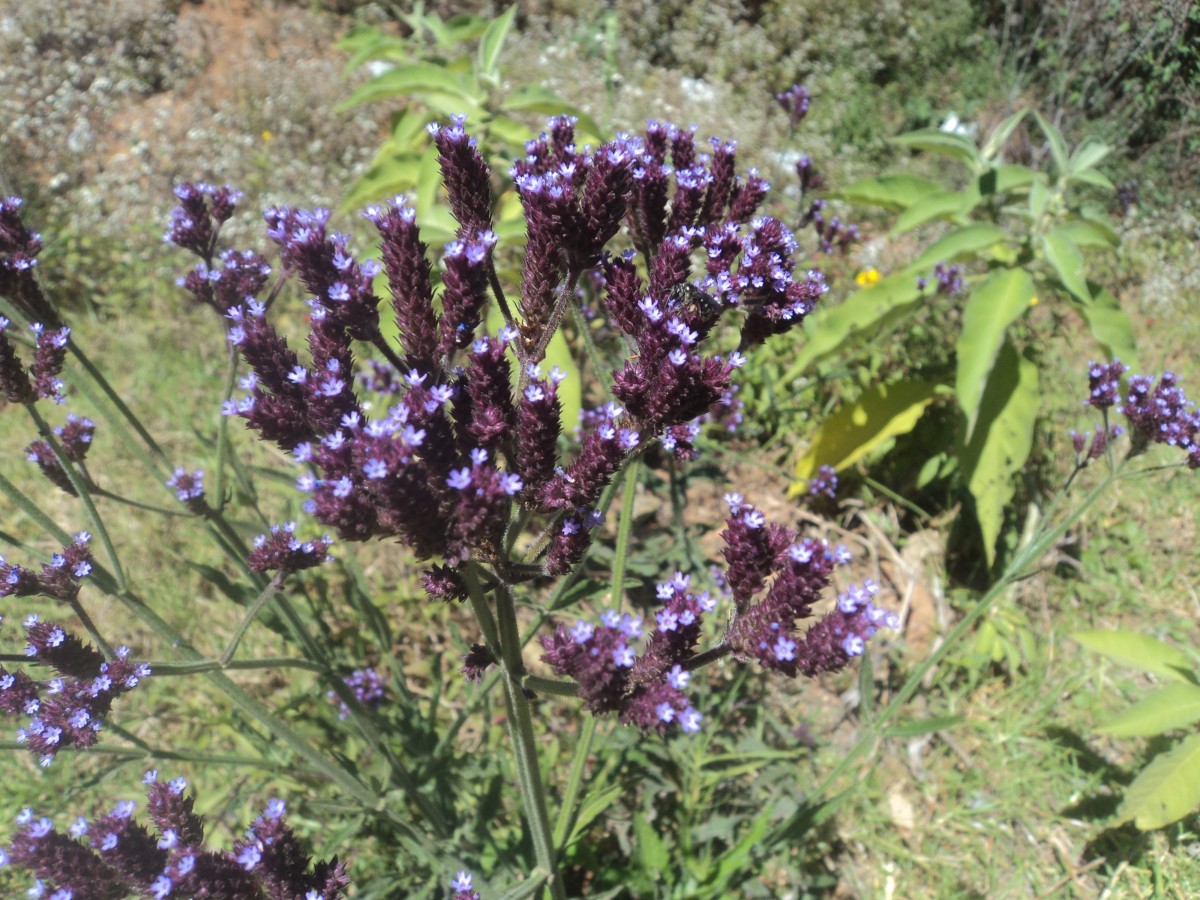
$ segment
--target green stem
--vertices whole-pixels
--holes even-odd
[[[522,657],[522,644],[511,591],[506,584],[499,584],[494,591],[496,611],[495,622],[488,622],[491,618],[474,563],[467,563],[466,581],[474,610],[487,610],[487,616],[480,623],[489,641],[497,642],[504,680],[509,735],[513,748],[524,809],[532,837],[538,865],[552,876],[548,884],[553,900],[565,900],[566,895],[557,871],[544,787],[540,771],[529,700],[522,685],[525,673]]]
[[[568,697],[578,697],[579,685],[573,681],[552,679],[534,675],[526,675],[522,680],[523,686],[534,693]]]
[[[231,397],[236,383],[238,364],[238,357],[236,349],[233,345],[229,345],[228,350],[229,365],[223,396],[222,411],[218,414],[217,431],[217,456],[214,486],[215,508],[223,511],[225,504],[224,491],[226,455],[228,440],[228,425],[229,417],[224,414],[223,406]]]
[[[114,493],[98,486],[93,486],[92,493],[96,496],[104,498],[124,505],[165,516],[191,518],[193,513],[181,510],[170,509],[140,502]]]
[[[154,675],[161,677],[184,676],[217,670],[229,671],[286,668],[294,668],[324,674],[329,669],[320,663],[304,659],[289,657],[268,657],[255,659],[233,660],[223,663],[218,660],[209,660],[202,662],[185,664],[152,661],[148,663]]]
[[[634,457],[625,468],[624,477],[625,481],[623,499],[617,535],[614,560],[611,573],[611,597],[610,606],[615,610],[621,609],[624,592],[624,579],[636,497],[636,492],[641,470],[641,462],[639,457]]]
[[[230,663],[240,643],[251,624],[255,621],[265,605],[279,590],[286,576],[285,572],[278,570],[247,611],[226,648],[219,658],[220,667],[226,667]]]
[[[170,468],[166,455],[137,418],[122,400],[118,394],[76,343],[68,342],[68,348],[96,385],[101,389],[108,399],[134,430],[162,466]]]
[[[600,354],[596,345],[588,322],[578,305],[572,304],[571,308],[575,324],[583,343],[586,355],[593,368],[596,379],[600,384],[605,394],[611,393],[612,377],[611,371]]]
[[[186,762],[243,767],[254,767],[272,770],[282,770],[281,764],[256,758],[223,756],[219,755],[166,750],[119,747],[103,744],[81,750],[76,747],[68,747],[59,752],[75,752],[89,755],[104,755],[130,759],[159,759]],[[0,751],[16,750],[28,751],[28,745],[10,741],[0,741]]]
[[[584,722],[564,792],[558,818],[555,825],[553,836],[554,847],[561,852],[569,831],[575,821],[577,804],[582,787],[586,765],[597,728],[597,717],[588,715]]]
[[[120,563],[118,554],[91,498],[89,488],[71,460],[67,457],[58,439],[38,411],[33,403],[26,403],[25,407],[42,437],[51,447],[61,467],[67,476],[86,512],[88,519],[104,547],[119,590],[125,590],[126,578]]]

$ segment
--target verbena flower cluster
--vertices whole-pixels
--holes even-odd
[[[0,849],[0,864],[18,866],[31,872],[37,879],[28,896],[54,900],[117,900],[132,896],[165,900],[169,898],[206,898],[210,900],[339,900],[348,884],[343,865],[335,858],[314,864],[284,819],[285,804],[274,799],[228,851],[205,850],[204,820],[192,810],[196,798],[185,793],[187,785],[182,777],[164,783],[153,769],[144,778],[151,829],[134,819],[136,803],[123,800],[109,813],[89,822],[81,816],[60,832],[53,821],[26,808],[17,816],[17,830],[7,851]]]
[[[43,620],[33,613],[23,620],[26,638],[25,655],[32,667],[45,667],[56,673],[50,678],[38,681],[25,670],[11,671],[0,664],[0,713],[28,720],[16,730],[16,740],[36,755],[43,766],[49,766],[60,751],[70,748],[86,749],[96,744],[103,722],[116,698],[138,686],[150,673],[149,665],[131,662],[128,648],[120,647],[111,660],[58,623]],[[0,555],[0,597],[43,595],[74,607],[80,590],[80,580],[91,574],[93,562],[88,545],[90,535],[82,533],[37,572],[12,563]]]
[[[1083,404],[1103,412],[1105,423],[1096,429],[1094,434],[1070,432],[1079,468],[1104,455],[1112,440],[1126,431],[1118,425],[1108,425],[1108,411],[1114,408],[1126,418],[1132,443],[1131,455],[1138,455],[1156,443],[1178,448],[1186,454],[1185,464],[1192,469],[1200,468],[1200,410],[1189,400],[1174,373],[1166,370],[1161,376],[1136,375],[1129,378],[1123,400],[1121,394],[1121,382],[1130,370],[1117,359],[1107,363],[1090,362],[1088,366],[1088,395]]]
[[[642,135],[623,135],[595,149],[576,146],[573,120],[558,116],[508,172],[524,209],[527,236],[519,288],[510,305],[497,276],[490,172],[461,118],[431,130],[457,232],[440,257],[440,289],[412,207],[402,197],[364,212],[380,238],[380,262],[356,259],[347,236],[329,229],[330,212],[280,207],[266,211],[267,235],[279,248],[280,270],[304,285],[310,310],[306,361],[268,321],[267,261],[246,251],[217,253],[219,226],[231,215],[237,192],[204,185],[183,186],[165,238],[202,258],[181,284],[198,300],[224,312],[233,344],[251,370],[224,411],[291,454],[304,469],[297,481],[308,513],[345,539],[396,538],[432,563],[422,580],[431,597],[466,599],[465,565],[483,565],[505,584],[566,574],[581,560],[600,520],[594,505],[621,466],[656,443],[680,459],[690,459],[702,420],[736,421],[734,373],[750,348],[799,324],[828,289],[820,272],[798,267],[798,241],[779,219],[755,215],[769,187],[754,171],[737,175],[735,143],[713,139],[706,154],[696,147],[694,130],[651,121]],[[881,620],[873,606],[853,600],[804,634],[795,630],[828,582],[828,551],[793,542],[786,529],[749,524],[759,514],[739,505],[727,529],[736,608],[723,648],[788,674],[811,674],[845,665]],[[576,681],[588,706],[648,730],[698,727],[700,716],[683,695],[703,616],[716,603],[679,576],[661,590],[656,625],[641,656],[631,648],[641,622],[611,615],[596,627],[579,624],[544,640],[547,662]],[[563,458],[560,387],[566,373],[544,366],[545,350],[585,281],[600,292],[597,312],[629,351],[612,376],[612,398],[587,411],[574,455]],[[295,570],[323,558],[327,543],[299,544],[287,526],[256,542],[251,567]],[[510,524],[516,515],[544,535],[531,560],[516,561]],[[382,337],[377,275],[386,281],[400,342],[395,348]],[[736,351],[711,351],[723,315],[741,311]],[[477,679],[498,655],[480,644],[468,654],[463,674]],[[825,243],[849,241],[853,233],[814,210]],[[487,306],[497,302],[509,323],[495,335],[479,333]],[[378,413],[358,395],[358,385],[384,390],[395,403]],[[607,248],[624,226],[634,248],[614,253]],[[369,347],[378,354],[365,381],[357,355]],[[758,603],[751,596],[770,581],[773,587]]]

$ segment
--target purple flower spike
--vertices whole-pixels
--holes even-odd
[[[1104,410],[1114,406],[1119,398],[1121,380],[1130,369],[1116,359],[1108,363],[1088,362],[1088,396],[1084,403],[1097,409]]]
[[[793,128],[799,125],[804,119],[808,113],[811,97],[809,92],[803,85],[796,84],[779,94],[775,95],[775,99],[788,116],[790,123]]]
[[[430,265],[426,256],[427,246],[421,240],[415,218],[415,210],[399,197],[385,208],[371,207],[363,214],[378,228],[384,269],[392,296],[392,304],[406,357],[405,366],[431,372],[436,361],[438,320],[434,308]]]
[[[5,333],[11,322],[6,318],[0,315],[0,391],[7,402],[14,403],[32,403],[38,396],[23,363]]]
[[[810,479],[807,492],[810,497],[832,500],[836,499],[838,480],[836,471],[833,467],[826,465],[821,465],[814,476]]]
[[[91,419],[69,414],[65,425],[53,429],[65,456],[74,463],[82,463],[90,450],[94,436],[95,424]],[[27,459],[37,464],[45,477],[61,489],[72,496],[76,495],[75,488],[47,441],[38,440],[31,443],[25,450]]]
[[[446,269],[443,278],[442,304],[443,312],[440,323],[438,350],[440,354],[448,356],[471,345],[475,331],[480,324],[489,289],[490,256],[498,240],[493,232],[487,231],[474,233],[447,245],[443,259]]]
[[[208,509],[205,499],[205,492],[203,480],[203,470],[196,470],[189,474],[181,466],[174,470],[173,477],[166,482],[167,486],[175,489],[177,497],[189,510],[197,514],[204,514]]]
[[[451,888],[454,892],[452,900],[481,900],[481,895],[473,889],[473,879],[471,874],[464,870],[457,873],[451,884]]]
[[[378,709],[388,698],[387,688],[381,676],[372,668],[356,669],[342,679],[345,685],[349,687],[360,705],[370,709]],[[328,700],[338,706],[338,718],[344,720],[350,716],[350,710],[335,691],[329,690],[326,695]]]
[[[450,127],[431,124],[428,129],[439,152],[439,163],[452,214],[459,225],[458,236],[461,238],[491,230],[491,193],[489,168],[479,152],[474,138],[469,137],[464,128],[465,116],[455,116]]]
[[[328,537],[301,543],[294,535],[295,523],[289,522],[282,525],[272,525],[270,534],[257,536],[247,561],[253,572],[276,571],[290,573],[317,566],[331,558],[328,551],[333,541]]]

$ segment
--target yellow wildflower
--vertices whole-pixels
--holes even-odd
[[[273,136],[271,130],[264,130],[261,135],[263,142],[270,142]]]
[[[858,273],[855,280],[857,285],[861,287],[869,287],[878,283],[881,278],[879,271],[872,266]]]
[[[1038,297],[1035,295],[1031,297],[1030,304],[1031,307],[1036,306],[1040,302]]]

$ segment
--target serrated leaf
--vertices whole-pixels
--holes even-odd
[[[963,163],[973,170],[977,170],[983,162],[974,142],[964,136],[934,129],[923,129],[891,138],[890,142],[912,149],[928,151]]]
[[[1047,260],[1051,265],[1068,291],[1078,299],[1086,304],[1092,302],[1092,296],[1087,284],[1084,258],[1078,247],[1067,232],[1059,227],[1042,236],[1042,247]]]
[[[505,12],[490,23],[479,44],[477,58],[478,72],[485,77],[494,77],[496,73],[496,65],[506,37],[512,25],[517,7],[514,3]]]
[[[911,431],[928,406],[943,388],[940,382],[921,380],[879,385],[863,394],[857,401],[839,408],[825,419],[814,435],[808,448],[797,461],[794,473],[797,479],[789,488],[789,496],[795,496],[804,490],[808,481],[820,465],[829,465],[840,471],[860,460],[888,440]]]
[[[335,108],[340,111],[371,102],[398,97],[408,97],[422,91],[438,92],[454,96],[477,107],[484,99],[476,93],[464,77],[437,64],[425,62],[415,62],[391,69],[363,84]]]
[[[1097,732],[1120,737],[1149,737],[1184,728],[1200,720],[1200,687],[1186,682],[1175,682],[1161,688],[1096,728]]]
[[[1123,665],[1175,681],[1196,683],[1192,673],[1192,662],[1186,653],[1150,636],[1136,632],[1111,630],[1093,630],[1073,633],[1071,637],[1087,649],[1105,656]]]
[[[1079,144],[1069,158],[1069,170],[1073,176],[1077,176],[1084,171],[1092,168],[1111,153],[1111,148],[1103,142],[1093,138],[1087,138]]]
[[[990,378],[993,365],[1005,341],[1007,327],[1027,310],[1034,295],[1034,283],[1028,273],[1019,269],[998,269],[970,293],[964,308],[962,328],[957,343],[956,395],[967,422],[966,439],[969,443],[975,426],[984,392]]]
[[[1140,830],[1153,830],[1175,822],[1200,807],[1200,732],[1186,738],[1171,750],[1156,757],[1137,777],[1127,790],[1117,813],[1120,821],[1132,821]]]
[[[634,855],[640,867],[653,881],[657,881],[669,868],[670,861],[668,849],[665,843],[645,817],[640,815],[633,818],[633,826],[636,838],[634,849]]]
[[[872,287],[859,291],[837,306],[819,309],[806,320],[804,330],[806,342],[781,380],[786,385],[803,374],[815,363],[833,353],[841,351],[850,343],[865,339],[915,310],[922,295],[916,284],[916,273],[910,268],[882,279]]]
[[[1109,359],[1119,359],[1136,370],[1138,366],[1133,324],[1115,296],[1105,289],[1098,289],[1091,304],[1077,303],[1075,307],[1084,319],[1093,337],[1102,348]]]
[[[963,256],[974,253],[1008,239],[1007,233],[997,226],[989,223],[974,223],[951,231],[937,240],[912,263],[910,267],[924,269],[940,261],[951,262]]]
[[[1022,110],[1008,117],[989,134],[982,147],[981,154],[984,159],[989,161],[995,157],[1017,127],[1027,114],[1028,110]]]
[[[610,808],[623,793],[622,785],[616,784],[589,795],[580,806],[572,829],[564,844],[563,850],[585,834],[589,825]]]
[[[927,196],[945,190],[937,182],[915,175],[897,174],[863,179],[838,192],[840,198],[850,202],[863,203],[895,209],[905,209]]]
[[[889,234],[893,237],[900,235],[920,225],[938,218],[952,218],[961,215],[974,207],[979,199],[978,194],[954,191],[942,191],[924,197],[902,212]]]
[[[1038,111],[1034,110],[1033,115],[1039,127],[1047,139],[1052,157],[1059,174],[1064,175],[1069,172],[1069,161],[1066,143],[1060,131],[1051,123],[1044,118]]]
[[[979,405],[979,412],[971,439],[959,454],[964,476],[972,498],[989,568],[994,563],[996,542],[999,536],[1005,508],[1015,492],[1014,477],[1023,467],[1032,445],[1034,427],[1039,407],[1038,372],[1036,365],[1020,356],[1010,341],[1006,340],[996,357]]]

